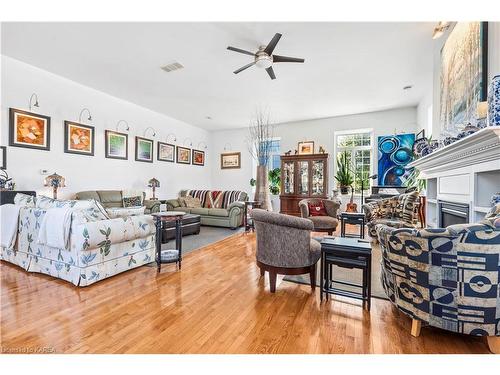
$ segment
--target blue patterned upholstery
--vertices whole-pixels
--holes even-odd
[[[386,293],[392,302],[402,311],[414,319],[420,320],[425,324],[454,332],[479,336],[500,336],[500,229],[494,224],[500,216],[500,204],[497,204],[480,224],[453,225],[446,228],[432,229],[421,229],[409,228],[395,229],[382,224],[375,225],[382,252],[382,269],[381,278]]]

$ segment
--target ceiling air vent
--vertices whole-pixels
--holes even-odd
[[[167,72],[170,72],[184,68],[184,66],[178,62],[174,61],[174,62],[169,63],[161,67],[161,69]]]

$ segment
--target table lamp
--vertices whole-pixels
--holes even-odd
[[[160,181],[155,178],[153,178],[148,181],[148,187],[151,187],[152,189],[152,195],[153,193],[151,200],[156,200],[155,193],[156,188],[160,187]]]
[[[48,186],[53,188],[53,198],[57,200],[57,191],[59,187],[65,187],[65,177],[61,176],[56,173],[53,174],[48,176],[47,176],[44,181],[44,186]]]

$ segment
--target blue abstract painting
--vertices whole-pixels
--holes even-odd
[[[378,136],[378,186],[385,186],[389,185],[396,186],[404,186],[412,173],[412,169],[406,166],[413,161],[413,146],[415,139],[415,134],[400,134],[402,135]]]

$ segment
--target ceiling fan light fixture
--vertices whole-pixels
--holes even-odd
[[[257,67],[265,69],[270,68],[268,67],[272,66],[272,59],[270,56],[266,55],[262,55],[257,57],[256,56],[255,64]]]

